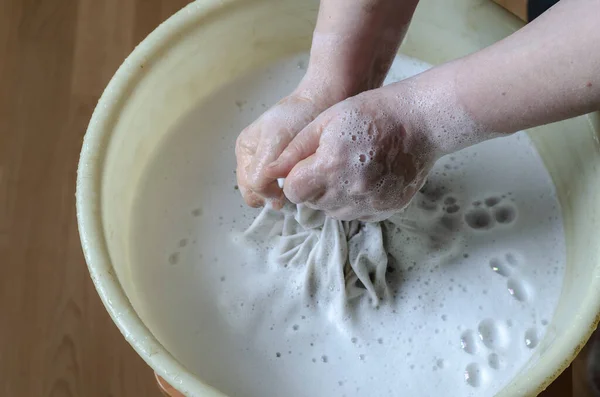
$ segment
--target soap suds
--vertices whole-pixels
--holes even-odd
[[[389,245],[385,278],[386,293],[375,306],[364,282],[346,283],[347,268],[327,269],[317,262],[310,278],[300,258],[315,250],[301,237],[320,233],[317,226],[304,232],[292,222],[314,226],[327,221],[308,211],[297,217],[279,213],[269,214],[245,207],[235,186],[233,146],[238,133],[268,107],[293,90],[305,71],[297,65],[307,65],[306,54],[279,61],[241,79],[213,94],[208,102],[202,103],[168,133],[148,165],[137,190],[137,200],[131,222],[131,279],[135,281],[135,294],[131,298],[137,312],[167,350],[197,376],[228,395],[261,396],[397,396],[400,392],[412,396],[493,396],[518,373],[540,346],[551,325],[564,274],[565,246],[560,209],[551,180],[526,134],[489,141],[439,160],[415,200],[408,206],[395,244]],[[279,239],[264,241],[243,234],[261,215],[266,219],[260,224],[276,234],[291,226],[297,236],[282,252]],[[387,81],[395,81],[423,70],[428,66],[414,59],[398,57]],[[357,232],[348,227],[332,228],[345,237]],[[366,272],[366,284],[378,281]],[[348,290],[361,292],[349,301]],[[351,306],[340,306],[342,295]]]
[[[402,280],[396,276],[416,262],[443,263],[458,255],[462,236],[454,235],[443,221],[444,213],[440,212],[436,215],[426,214],[426,210],[414,206],[382,222],[341,221],[325,216],[322,212],[299,205],[288,203],[280,212],[266,206],[247,231],[233,239],[241,243],[255,262],[267,261],[268,268],[276,272],[289,271],[290,284],[302,286],[289,292],[289,296],[297,296],[302,302],[328,309],[342,321],[350,315],[349,311],[352,301],[364,297],[375,308],[382,302],[396,298]]]
[[[312,125],[324,125],[314,160],[305,168],[293,169],[288,177],[294,180],[295,185],[287,184],[284,190],[291,201],[326,209],[328,214],[342,220],[359,219],[374,221],[386,219],[407,205],[411,196],[423,186],[426,175],[433,164],[434,154],[427,143],[417,142],[417,131],[406,132],[405,126],[394,117],[386,117],[394,112],[385,96],[377,97],[367,94],[356,96],[340,103],[316,119]],[[303,184],[316,186],[312,193],[314,197],[307,197],[302,189],[294,188]]]

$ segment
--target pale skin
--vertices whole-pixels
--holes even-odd
[[[600,0],[563,0],[536,20],[509,37],[472,55],[438,66],[410,79],[380,88],[417,4],[417,0],[322,0],[307,73],[297,89],[241,133],[236,146],[238,184],[246,202],[255,207],[271,202],[275,208],[280,207],[285,199],[321,210],[339,219],[380,220],[405,207],[422,184],[434,162],[442,156],[487,139],[583,114],[600,109]],[[285,178],[284,189],[279,189],[276,178]],[[353,140],[364,136],[365,143],[357,146]]]

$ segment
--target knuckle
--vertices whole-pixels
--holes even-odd
[[[242,133],[237,137],[235,145],[235,153],[237,157],[239,157],[247,154],[252,152],[253,145],[250,144],[248,139],[247,138],[246,134]]]
[[[292,181],[286,181],[284,188],[284,193],[288,200],[295,204],[299,204],[303,203],[301,185]]]
[[[262,190],[267,183],[267,181],[264,175],[262,167],[260,165],[254,164],[251,173],[246,176],[246,182],[249,188],[254,191],[258,191]]]
[[[254,200],[246,200],[247,205],[251,207],[252,208],[260,208],[262,206],[258,201]]]
[[[264,189],[263,184],[264,186],[262,179],[254,178],[250,180],[248,184],[248,188],[254,192],[258,193],[262,193]]]
[[[262,198],[252,191],[248,191],[246,195],[245,194],[244,199],[247,205],[253,208],[258,208],[263,206],[264,205],[264,201]]]

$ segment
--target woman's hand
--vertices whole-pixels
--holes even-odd
[[[396,97],[393,90],[381,89],[364,93],[341,102],[323,113],[296,136],[277,160],[266,169],[266,174],[273,178],[285,178],[284,193],[293,203],[304,203],[313,208],[325,211],[329,215],[342,220],[358,219],[371,221],[385,219],[406,206],[417,191],[421,188],[430,169],[440,154],[431,130],[423,119],[425,115],[415,111],[411,103],[405,98]]]
[[[236,173],[239,188],[247,204],[253,207],[265,206],[265,200],[270,200],[275,208],[281,208],[284,201],[283,194],[275,178],[270,177],[265,174],[265,167],[278,158],[283,151],[301,129],[308,124],[323,110],[325,106],[310,98],[297,95],[290,95],[282,100],[263,114],[259,119],[242,131],[237,140],[236,147],[237,169]]]
[[[246,203],[254,207],[261,206],[270,200],[276,209],[283,204],[284,196],[275,179],[265,173],[265,167],[277,158],[297,134],[322,112],[336,103],[361,92],[380,87],[407,29],[418,0],[358,0],[350,2],[343,0],[322,0],[314,34],[307,74],[294,92],[270,109],[240,134],[236,147],[238,185]]]

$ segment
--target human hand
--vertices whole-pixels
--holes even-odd
[[[236,141],[237,177],[238,186],[247,204],[253,207],[264,206],[268,200],[276,210],[284,205],[285,196],[276,179],[265,172],[267,165],[275,161],[297,134],[327,108],[355,94],[381,85],[388,67],[381,66],[379,62],[374,62],[377,66],[364,75],[357,76],[352,73],[339,73],[331,76],[331,65],[323,65],[322,59],[315,60],[311,60],[307,73],[296,90],[269,109],[254,122],[243,130]],[[317,51],[320,47],[313,46],[313,56]],[[352,62],[345,59],[344,64]],[[359,46],[353,44],[352,48]]]
[[[393,90],[384,88],[367,92],[343,101],[324,112],[296,136],[275,162],[268,166],[266,173],[272,178],[285,178],[284,193],[293,203],[304,203],[310,207],[324,211],[329,215],[342,220],[362,219],[372,221],[384,219],[404,208],[422,186],[431,167],[440,154],[436,141],[421,112],[415,111],[415,107],[405,103],[393,94]]]
[[[473,120],[457,98],[453,67],[441,66],[403,81],[357,95],[337,104],[321,114],[295,137],[278,159],[266,168],[265,173],[272,178],[285,178],[284,193],[293,203],[303,203],[312,208],[325,211],[327,215],[343,220],[375,221],[385,219],[406,207],[414,195],[422,186],[435,161],[442,156],[498,135]]]
[[[284,202],[283,192],[277,183],[276,178],[271,178],[264,173],[265,168],[280,155],[300,130],[312,121],[326,106],[317,100],[296,94],[292,94],[279,102],[267,111],[258,119],[242,131],[237,140],[235,150],[237,161],[237,180],[239,188],[247,204],[253,207],[265,206],[265,200],[270,200],[275,208],[281,208]]]
[[[270,200],[276,209],[283,204],[284,196],[275,179],[265,174],[265,167],[276,159],[297,134],[319,114],[333,104],[364,91],[379,87],[383,81],[405,33],[418,0],[364,0],[348,3],[344,0],[321,0],[318,21],[314,32],[309,65],[307,74],[294,93],[286,97],[240,134],[236,146],[238,186],[247,204],[257,208]]]

